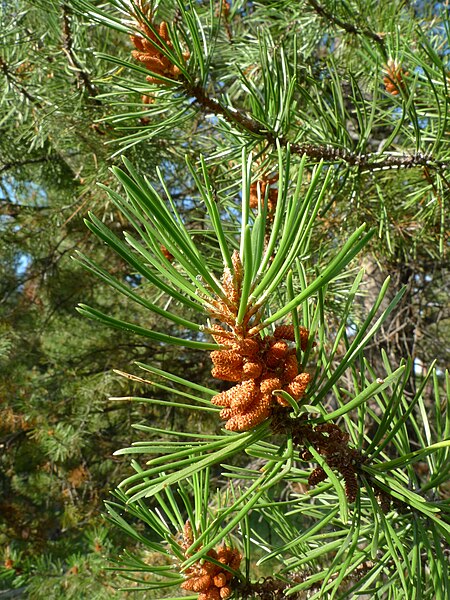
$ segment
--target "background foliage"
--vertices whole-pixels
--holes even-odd
[[[179,336],[180,327],[162,321],[72,261],[77,249],[150,301],[156,301],[145,279],[87,231],[82,219],[91,211],[117,235],[133,229],[97,181],[122,194],[122,187],[107,167],[120,164],[123,155],[162,192],[164,181],[188,230],[196,230],[194,241],[210,253],[208,267],[220,274],[221,262],[198,187],[184,161],[187,154],[198,170],[200,152],[205,156],[213,194],[229,222],[228,240],[238,229],[242,148],[253,153],[256,177],[274,173],[289,141],[291,149],[291,175],[294,180],[303,154],[307,154],[307,175],[321,158],[332,173],[324,202],[302,251],[307,270],[298,269],[295,291],[321,271],[363,221],[376,232],[361,254],[327,290],[321,327],[321,365],[326,363],[344,318],[350,340],[341,339],[332,362],[337,364],[376,300],[386,274],[392,279],[383,307],[405,286],[404,295],[365,347],[366,368],[361,358],[326,398],[330,410],[347,393],[411,360],[400,385],[366,406],[376,423],[394,397],[406,411],[409,401],[417,408],[395,451],[403,455],[421,446],[424,427],[426,444],[442,441],[445,427],[444,366],[449,364],[448,247],[449,84],[448,75],[449,10],[446,3],[377,1],[231,2],[230,11],[213,2],[160,2],[158,16],[172,24],[172,34],[191,55],[177,84],[166,86],[148,84],[144,67],[130,58],[131,45],[124,20],[125,2],[100,3],[18,0],[2,3],[0,64],[1,86],[0,130],[1,324],[0,443],[2,447],[0,535],[4,565],[2,576],[6,597],[126,597],[133,592],[115,592],[116,574],[104,574],[104,555],[116,557],[123,547],[146,563],[150,561],[144,540],[132,541],[100,518],[104,498],[129,471],[128,463],[111,453],[135,440],[149,440],[149,432],[130,430],[131,423],[220,436],[220,422],[212,412],[185,412],[173,407],[169,390],[150,387],[138,379],[117,377],[115,368],[146,378],[133,361],[150,364],[217,391],[206,352],[171,348],[148,338],[95,325],[73,311],[79,301],[117,318]],[[398,566],[413,560],[419,582],[423,573],[417,565],[427,559],[433,574],[421,597],[431,597],[446,578],[438,574],[449,546],[425,542],[420,520],[414,534],[420,541],[416,558],[399,548]],[[281,508],[262,509],[257,533],[267,541],[266,529],[278,530],[270,555],[291,527],[307,527],[321,519],[323,508],[309,507],[300,499],[303,520],[288,524]],[[432,501],[445,505],[449,492],[444,462],[425,458],[407,469],[407,480],[420,487],[434,480]],[[270,449],[258,447],[248,459],[229,466],[233,476],[256,482],[261,459]],[[285,499],[302,491],[308,475],[302,466],[278,493]],[[394,95],[385,83],[389,58],[403,69]],[[348,305],[349,290],[360,266],[367,270],[363,286]],[[108,396],[167,399],[164,405],[123,401],[106,402]],[[230,491],[227,481],[212,474],[218,505]],[[356,441],[364,414],[345,420]],[[299,555],[288,564],[290,569],[302,569],[303,559]],[[428,381],[423,379],[434,360],[439,367]],[[286,302],[282,292],[272,300],[275,308]],[[372,523],[358,524],[372,540]],[[180,316],[204,322],[183,307]],[[354,545],[355,528],[344,533]],[[155,102],[143,104],[142,96],[152,96]],[[255,576],[267,574],[263,562]],[[401,529],[408,519],[396,515]],[[396,597],[390,587],[380,593]]]

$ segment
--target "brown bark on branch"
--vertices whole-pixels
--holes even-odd
[[[73,48],[73,42],[70,19],[69,10],[68,5],[62,5],[62,24],[63,50],[67,56],[70,66],[75,73],[81,87],[85,88],[88,94],[96,105],[101,105],[101,103],[96,97],[98,93],[97,89],[91,81],[89,76],[75,55]]]
[[[372,153],[360,154],[344,149],[308,143],[290,143],[284,136],[279,136],[274,132],[264,128],[254,119],[242,111],[231,107],[226,107],[216,99],[209,96],[201,85],[190,85],[186,82],[185,87],[186,92],[194,97],[198,105],[204,110],[223,117],[226,121],[242,130],[264,139],[271,145],[276,145],[277,141],[283,147],[290,145],[291,153],[301,155],[305,154],[311,158],[333,162],[341,162],[351,166],[355,166],[359,169],[371,171],[403,168],[407,169],[419,167],[424,167],[435,170],[442,170],[450,168],[450,162],[436,160],[432,156],[417,152],[410,155],[404,154],[400,155]]]
[[[8,170],[30,165],[35,164],[43,163],[52,160],[48,155],[44,157],[31,158],[20,161],[13,161],[7,162],[0,166],[0,174]]]
[[[38,108],[42,108],[42,103],[35,97],[25,88],[17,82],[17,78],[11,71],[7,63],[0,57],[0,71],[2,71],[6,78],[9,82],[21,95]]]
[[[387,57],[383,37],[379,34],[367,29],[360,29],[352,24],[342,21],[335,15],[329,11],[315,0],[307,0],[307,2],[318,15],[339,27],[348,33],[355,35],[363,35],[375,41],[380,47],[386,59]]]

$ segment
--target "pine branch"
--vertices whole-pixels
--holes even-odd
[[[311,574],[310,572],[301,572],[291,576],[290,582],[286,582],[274,579],[273,577],[266,577],[259,581],[254,583],[247,581],[237,586],[237,590],[240,598],[244,600],[248,598],[266,600],[302,600],[309,597],[308,592],[318,591],[322,587],[323,580],[315,581],[302,591],[289,594],[289,590],[300,583],[304,583]],[[350,584],[362,578],[373,566],[372,561],[367,561],[358,565],[347,577],[343,578],[339,587],[342,590]],[[329,577],[328,581],[333,581],[339,576],[335,573]]]
[[[290,143],[291,153],[301,155],[305,154],[311,158],[333,162],[343,162],[350,166],[356,166],[361,170],[367,170],[371,171],[403,168],[408,169],[420,167],[441,171],[450,168],[450,163],[437,160],[430,155],[426,155],[421,152],[416,152],[410,155],[405,154],[399,155],[374,153],[360,154],[344,149],[323,145]],[[202,109],[215,115],[224,117],[226,121],[242,130],[254,135],[265,139],[270,144],[275,146],[277,142],[283,147],[287,146],[289,142],[286,138],[277,136],[274,132],[262,128],[258,122],[241,110],[224,106],[216,99],[209,96],[201,85],[190,85],[186,82],[185,87],[188,94],[193,96]]]
[[[355,35],[363,35],[375,41],[379,45],[384,56],[387,60],[388,55],[386,51],[383,37],[381,35],[374,32],[369,29],[359,29],[352,24],[343,21],[334,14],[329,11],[315,0],[306,0],[307,2],[318,15],[330,22],[341,28],[348,33]]]
[[[37,164],[47,162],[52,160],[52,158],[48,156],[44,156],[46,157],[31,158],[20,161],[11,161],[3,164],[0,168],[0,174],[11,169],[14,169],[33,164]]]
[[[12,599],[21,597],[25,592],[27,588],[26,589],[26,585],[16,589],[12,589],[0,591],[0,599],[3,600],[12,600]]]
[[[66,4],[62,4],[62,14],[63,24],[62,28],[63,46],[63,50],[67,56],[71,67],[75,73],[80,85],[85,88],[88,94],[96,105],[101,105],[101,102],[95,97],[98,95],[98,91],[94,84],[92,83],[88,74],[83,68],[76,56],[73,50],[73,40],[69,12],[69,8]]]
[[[38,108],[42,108],[42,103],[25,88],[17,82],[15,75],[11,72],[7,63],[0,57],[0,69],[4,74],[6,78],[9,82],[21,95]]]
[[[43,206],[29,205],[17,203],[11,199],[4,197],[0,197],[0,214],[15,218],[20,215],[23,210],[39,211],[49,210],[49,206]]]

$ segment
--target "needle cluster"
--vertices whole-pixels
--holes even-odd
[[[225,600],[230,597],[233,592],[231,585],[233,577],[233,573],[220,565],[228,567],[234,571],[238,571],[242,556],[236,549],[223,545],[216,550],[212,549],[207,552],[207,556],[218,562],[213,562],[206,559],[202,561],[198,561],[186,569],[186,580],[180,585],[183,589],[199,593],[198,600]],[[194,541],[192,528],[189,521],[185,524],[183,535],[183,548],[187,551]]]

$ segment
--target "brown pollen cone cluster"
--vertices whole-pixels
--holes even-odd
[[[156,29],[162,41],[160,41],[152,30],[147,24],[137,17],[139,23],[139,27],[144,35],[132,35],[131,39],[136,49],[132,51],[132,56],[157,76],[147,76],[147,81],[161,85],[167,85],[167,82],[157,77],[159,75],[174,80],[178,79],[180,72],[179,68],[171,62],[169,58],[162,52],[162,48],[169,52],[173,47],[169,37],[167,22],[162,21]],[[142,12],[147,16],[149,21],[151,21],[151,15],[148,9],[141,8]],[[183,55],[184,61],[188,59],[190,54],[186,51]]]
[[[303,441],[308,440],[325,459],[328,465],[339,472],[344,477],[346,496],[349,502],[355,502],[358,488],[359,488],[358,475],[361,469],[361,465],[367,461],[358,449],[353,449],[348,446],[349,435],[341,430],[337,425],[327,423],[322,425],[315,426],[307,425],[301,428],[300,440],[303,436]],[[378,500],[383,512],[389,512],[392,503],[399,512],[405,512],[405,504],[392,497],[390,493],[384,490],[371,478],[366,474],[366,482],[368,482]],[[313,486],[327,479],[327,474],[321,466],[313,470],[308,479],[309,486]],[[311,460],[313,455],[306,449],[300,452],[302,460]]]
[[[404,78],[409,75],[409,72],[405,71],[399,63],[392,59],[389,59],[387,64],[385,65],[384,70],[386,74],[383,78],[383,83],[384,81],[386,91],[393,95],[398,95],[401,89],[405,89],[406,85]]]
[[[314,427],[308,426],[310,429],[307,435],[307,439],[324,458],[329,466],[337,470],[344,477],[346,496],[350,503],[355,501],[358,488],[357,470],[362,458],[358,450],[352,449],[348,446],[349,435],[341,430],[338,426],[330,423],[328,423]],[[313,486],[323,481],[327,478],[327,474],[322,467],[317,467],[310,475],[308,481],[309,485]],[[302,460],[312,460],[312,455],[308,450],[304,450],[301,454]]]
[[[234,431],[245,431],[254,427],[270,416],[272,407],[276,403],[286,407],[289,403],[280,395],[273,395],[274,390],[284,390],[297,400],[303,397],[310,380],[310,375],[300,371],[295,348],[290,348],[288,342],[294,342],[294,327],[283,325],[276,328],[273,336],[246,338],[234,341],[223,339],[223,333],[217,327],[216,341],[227,344],[227,349],[212,352],[211,356],[214,366],[211,373],[216,378],[237,383],[234,387],[215,396],[211,401],[215,404],[223,407],[219,415],[227,421],[225,428]],[[307,347],[309,332],[304,328],[300,328],[302,351]]]
[[[160,249],[163,255],[168,261],[172,263],[173,262],[175,258],[165,246],[161,244],[160,247]]]
[[[270,178],[264,178],[251,184],[250,189],[250,207],[253,209],[258,209],[258,184],[259,182],[261,199],[264,200],[267,187],[269,187],[267,203],[267,218],[272,221],[278,199],[278,189],[271,186],[278,181],[278,175]]]
[[[289,405],[281,395],[273,395],[274,390],[283,390],[297,400],[303,397],[311,376],[302,371],[297,359],[295,347],[291,347],[289,343],[295,341],[294,327],[287,325],[277,326],[273,336],[261,337],[255,324],[259,322],[258,311],[253,307],[249,307],[241,325],[236,325],[239,308],[241,284],[243,274],[238,252],[232,256],[233,272],[226,266],[222,279],[222,286],[227,298],[212,301],[211,315],[228,325],[229,331],[218,324],[209,329],[215,341],[224,348],[210,353],[213,364],[212,376],[218,379],[237,383],[234,387],[217,395],[212,399],[212,403],[222,407],[220,417],[227,421],[225,428],[232,431],[246,431],[258,425],[270,416],[273,406],[277,404],[284,406]],[[307,329],[300,327],[299,331],[301,349],[305,350],[308,343],[309,333]]]
[[[344,477],[346,496],[350,503],[355,501],[361,482],[358,476],[363,476],[364,487],[370,486],[378,500],[383,512],[388,512],[392,506],[401,514],[411,509],[405,502],[393,497],[387,488],[382,488],[378,481],[361,468],[369,459],[359,450],[348,447],[349,435],[340,429],[337,425],[330,423],[318,425],[308,422],[305,414],[295,419],[290,418],[289,413],[285,408],[279,407],[272,415],[271,428],[274,434],[291,434],[294,444],[299,447],[299,454],[302,460],[309,461],[314,460],[313,456],[307,446],[312,446],[325,460],[329,467],[339,472]],[[324,469],[319,466],[313,470],[308,479],[309,486],[314,486],[327,479],[328,475]]]
[[[198,600],[225,600],[233,593],[230,584],[233,577],[233,573],[218,565],[204,558],[203,562],[198,561],[186,569],[186,580],[180,585],[183,589],[199,593]],[[225,566],[229,567],[235,571],[238,571],[242,557],[237,550],[225,545],[220,547],[216,550],[212,549],[207,552],[208,556]],[[186,550],[194,542],[192,528],[188,521],[185,525],[183,535],[183,548]]]

